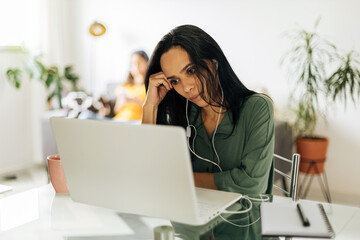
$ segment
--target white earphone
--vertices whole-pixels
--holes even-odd
[[[219,79],[218,77],[219,88],[220,86],[222,96],[220,110],[218,116],[216,127],[213,134],[212,139],[212,146],[216,155],[218,162],[216,163],[208,159],[202,157],[197,154],[196,155],[194,143],[195,145],[195,140],[197,133],[196,128],[194,125],[190,125],[189,121],[188,112],[188,100],[186,100],[186,118],[188,126],[187,125],[186,130],[187,142],[189,150],[197,157],[202,160],[210,163],[218,167],[220,171],[221,172],[222,172],[222,168],[220,166],[220,159],[215,147],[215,143],[214,141],[216,133],[219,123],[222,110],[222,106],[224,98],[224,95],[222,87]],[[192,147],[191,149],[190,142],[191,132],[191,128],[193,128],[195,133],[192,143]],[[218,68],[218,64],[216,60],[215,59],[216,68],[216,72]]]

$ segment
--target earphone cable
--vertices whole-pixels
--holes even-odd
[[[259,194],[260,198],[253,198],[246,196],[242,197],[245,199],[249,201],[250,205],[248,209],[241,211],[223,211],[222,214],[224,213],[227,214],[240,214],[248,212],[252,209],[253,205],[251,201],[260,201],[262,202],[269,201],[269,197],[267,195],[263,194]],[[243,225],[241,225],[231,222],[230,221],[226,219],[220,214],[219,216],[226,222],[234,226],[239,227],[248,227],[258,222],[261,218],[261,216],[260,216],[255,220],[251,223]],[[263,198],[264,197],[266,198]]]
[[[222,168],[216,163],[211,161],[196,154],[195,151],[192,150],[189,144],[189,137],[187,142],[189,150],[197,157],[202,160],[210,163],[218,167],[220,171],[221,172],[222,172]]]
[[[189,121],[188,112],[188,100],[186,100],[186,118],[188,125],[186,129],[187,143],[189,150],[197,157],[202,160],[210,163],[214,165],[219,168],[220,172],[222,172],[222,169],[219,164],[212,161],[208,159],[202,157],[197,154],[196,154],[194,146],[197,133],[196,129],[194,125],[190,125]],[[191,135],[191,128],[193,127],[195,131],[195,134],[193,140],[193,150],[190,146],[189,140]],[[216,125],[212,139],[212,144],[213,148],[218,160],[219,163],[220,161],[220,160],[215,147],[214,144],[214,139],[217,127]],[[220,113],[219,112],[218,123],[219,122],[220,117]],[[217,126],[218,124],[217,122]]]

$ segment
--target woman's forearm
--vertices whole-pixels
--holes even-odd
[[[198,187],[204,188],[213,189],[217,190],[217,188],[215,184],[214,178],[214,174],[212,173],[201,173],[195,172],[193,173],[195,184],[195,186]]]
[[[156,106],[154,106],[145,104],[143,105],[142,114],[142,124],[156,124],[157,116],[158,107]]]

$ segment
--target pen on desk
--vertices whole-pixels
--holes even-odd
[[[306,216],[299,202],[297,205],[297,209],[303,224],[303,226],[307,227],[311,225],[310,224],[309,220]]]

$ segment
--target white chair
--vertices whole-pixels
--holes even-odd
[[[290,187],[289,191],[278,186],[274,183],[273,188],[275,188],[281,191],[287,195],[287,196],[292,198],[293,201],[296,201],[298,198],[297,192],[298,188],[299,165],[300,161],[300,155],[296,153],[292,155],[292,159],[291,160],[276,154],[274,154],[274,169],[275,173],[279,174],[284,177],[290,180]],[[275,158],[288,163],[291,164],[291,176],[286,173],[278,169],[275,162]]]

